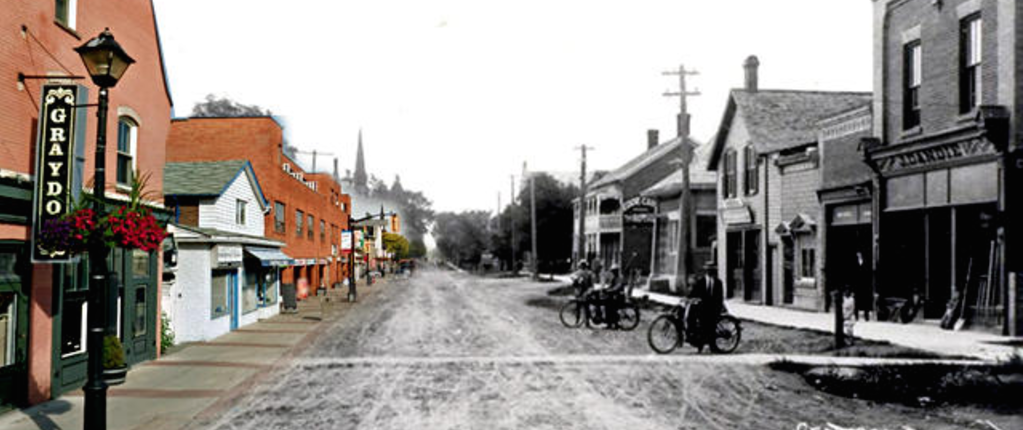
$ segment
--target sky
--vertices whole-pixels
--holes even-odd
[[[588,170],[611,170],[646,150],[646,129],[659,129],[663,141],[675,135],[679,100],[661,94],[678,89],[678,78],[661,75],[684,65],[700,74],[686,78],[688,88],[702,93],[688,99],[693,138],[704,143],[717,131],[729,89],[743,86],[743,59],[752,54],[759,56],[759,88],[871,91],[872,2],[868,0],[752,0],[518,1],[155,0],[159,29],[176,117],[188,116],[194,104],[210,93],[267,108],[286,119],[288,140],[302,150],[333,154],[317,160],[322,171],[338,156],[341,172],[354,168],[358,132],[362,129],[367,171],[391,184],[397,174],[405,188],[422,191],[439,211],[492,210],[509,199],[511,175],[520,176],[525,162],[530,170],[579,172],[579,145],[589,145]]]

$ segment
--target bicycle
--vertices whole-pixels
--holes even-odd
[[[602,318],[598,318],[599,315],[592,311],[593,307],[601,306],[606,312],[608,299],[598,297],[599,289],[571,299],[562,306],[559,312],[559,318],[564,326],[571,328],[577,328],[585,324],[589,327],[606,322],[607,315]],[[630,331],[638,327],[640,319],[640,310],[638,305],[627,299],[622,301],[616,307],[617,319],[610,322],[609,327],[617,326],[620,330]]]
[[[693,305],[699,304],[699,299],[682,298],[679,303],[657,317],[650,325],[647,336],[648,343],[653,350],[660,354],[668,354],[686,342],[692,345],[702,352],[703,347],[707,344],[714,353],[730,353],[736,350],[741,340],[742,330],[740,320],[724,311],[720,316],[714,331],[714,337],[708,341],[702,338],[691,323],[697,317],[693,311]]]

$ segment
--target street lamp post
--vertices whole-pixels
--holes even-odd
[[[109,294],[109,270],[107,264],[108,249],[103,241],[94,239],[89,244],[89,260],[90,266],[88,332],[87,342],[88,354],[87,381],[83,389],[85,406],[83,424],[86,430],[106,429],[106,396],[108,386],[103,378],[103,344],[106,328],[106,306],[110,300],[104,295]],[[75,50],[81,57],[93,81],[100,89],[98,97],[94,187],[93,192],[95,198],[93,204],[97,219],[101,219],[105,213],[105,174],[106,130],[108,103],[108,89],[115,86],[126,70],[135,61],[125,53],[107,28],[101,33]]]

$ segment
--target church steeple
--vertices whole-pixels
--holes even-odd
[[[356,163],[354,175],[354,185],[356,194],[364,195],[368,195],[368,179],[365,167],[363,144],[362,143],[362,131],[360,127],[358,138],[358,143]]]

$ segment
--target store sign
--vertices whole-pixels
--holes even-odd
[[[649,214],[655,212],[656,202],[653,198],[647,197],[637,197],[627,200],[623,206],[623,213],[627,215],[638,214]]]
[[[47,221],[57,219],[70,212],[72,197],[75,145],[75,109],[79,88],[75,85],[58,84],[42,86],[43,99],[41,104],[39,138],[37,145],[33,214],[32,262],[68,262],[72,257],[64,250],[48,250],[36,246],[35,239]]]
[[[744,206],[740,207],[722,209],[721,213],[723,222],[727,225],[752,224],[753,220],[752,212],[749,207]]]
[[[957,141],[934,146],[929,146],[910,151],[883,157],[876,160],[878,169],[882,172],[890,172],[899,170],[944,164],[953,161],[987,155],[996,154],[997,150],[992,142],[983,136],[970,139]]]
[[[352,231],[346,230],[341,232],[341,250],[343,254],[350,253],[352,249],[353,239],[354,239]]]
[[[212,263],[213,267],[237,267],[241,265],[243,257],[242,246],[240,245],[219,244],[214,246],[212,254]]]

